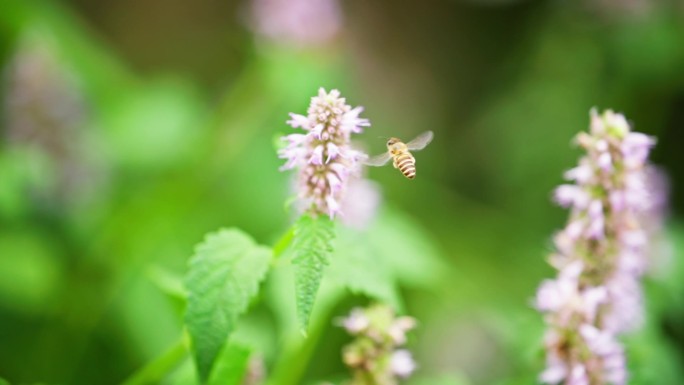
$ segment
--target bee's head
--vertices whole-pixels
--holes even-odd
[[[392,137],[393,138],[389,138],[387,142],[387,146],[390,147],[394,145],[395,144],[400,142],[400,139]]]

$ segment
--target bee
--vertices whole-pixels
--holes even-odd
[[[369,158],[364,162],[366,165],[379,167],[384,165],[391,159],[393,159],[393,166],[398,169],[407,179],[414,179],[416,174],[415,159],[410,150],[416,151],[425,148],[433,139],[433,131],[426,131],[407,143],[402,142],[400,139],[393,137],[388,139],[386,144],[388,152]]]

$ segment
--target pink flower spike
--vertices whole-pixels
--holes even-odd
[[[556,233],[551,263],[558,270],[556,280],[542,280],[536,295],[536,308],[543,313],[547,328],[544,340],[548,365],[539,378],[546,384],[587,385],[601,384],[625,385],[627,381],[625,352],[619,341],[619,336],[638,327],[644,319],[643,300],[640,278],[648,269],[648,255],[651,250],[648,214],[655,201],[648,188],[648,155],[655,141],[646,135],[632,132],[624,116],[609,110],[600,115],[592,109],[589,132],[582,132],[576,136],[576,141],[586,152],[576,167],[565,173],[565,178],[575,183],[559,186],[554,192],[554,199],[558,204],[571,210],[564,229]]]
[[[345,99],[340,97],[339,91],[335,90],[328,93],[321,87],[317,96],[312,97],[307,116],[291,113],[291,119],[287,122],[294,128],[302,128],[307,131],[306,135],[292,134],[285,137],[289,144],[278,152],[279,157],[286,159],[286,164],[280,169],[299,168],[299,175],[296,195],[301,199],[297,206],[314,215],[328,215],[332,217],[342,213],[341,203],[347,191],[350,178],[357,178],[361,166],[360,157],[344,155],[355,153],[350,144],[350,133],[341,127],[340,122],[351,121],[355,124],[367,120],[358,118],[358,110],[346,104]]]
[[[406,379],[416,370],[417,366],[410,352],[402,347],[406,341],[405,332],[414,327],[416,321],[411,317],[395,317],[393,309],[386,305],[377,304],[363,309],[354,309],[351,315],[343,321],[343,326],[354,336],[354,340],[343,348],[343,359],[352,371],[352,380],[349,385],[373,384],[382,385],[399,385],[401,379]]]

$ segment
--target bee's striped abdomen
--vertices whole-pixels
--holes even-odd
[[[414,179],[416,173],[415,162],[415,158],[407,151],[396,156],[394,160],[395,165],[406,178],[410,179]]]

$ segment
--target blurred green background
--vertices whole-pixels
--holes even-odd
[[[386,207],[418,225],[449,267],[449,284],[433,288],[405,288],[407,311],[421,322],[411,344],[423,373],[467,376],[473,384],[532,384],[543,365],[541,316],[532,309],[531,300],[540,281],[554,273],[544,260],[551,249],[550,235],[563,225],[567,213],[550,203],[550,193],[581,153],[569,144],[575,133],[587,127],[590,107],[609,108],[625,113],[636,129],[659,138],[652,159],[670,175],[671,202],[661,267],[647,283],[648,326],[628,343],[634,384],[681,384],[684,344],[684,271],[677,243],[684,243],[684,188],[684,6],[681,1],[614,0],[548,1],[478,0],[340,2],[339,29],[324,41],[301,41],[260,31],[251,1],[72,0],[68,1],[3,0],[0,4],[0,115],[0,376],[15,384],[117,384],[173,344],[182,332],[182,301],[169,296],[202,235],[223,226],[239,226],[267,245],[278,239],[292,218],[283,205],[289,195],[289,174],[279,172],[273,139],[292,130],[285,124],[288,112],[303,113],[318,87],[338,88],[352,105],[362,105],[373,126],[357,138],[372,154],[384,150],[384,135],[408,139],[430,128],[436,140],[418,155],[418,178],[409,182],[390,167],[369,170],[369,177],[381,185]],[[317,381],[342,370],[338,352],[346,337],[331,325],[305,381]],[[266,24],[278,22],[281,11],[265,15]],[[179,374],[166,380],[170,384],[186,383]],[[350,308],[340,305],[340,316]]]

